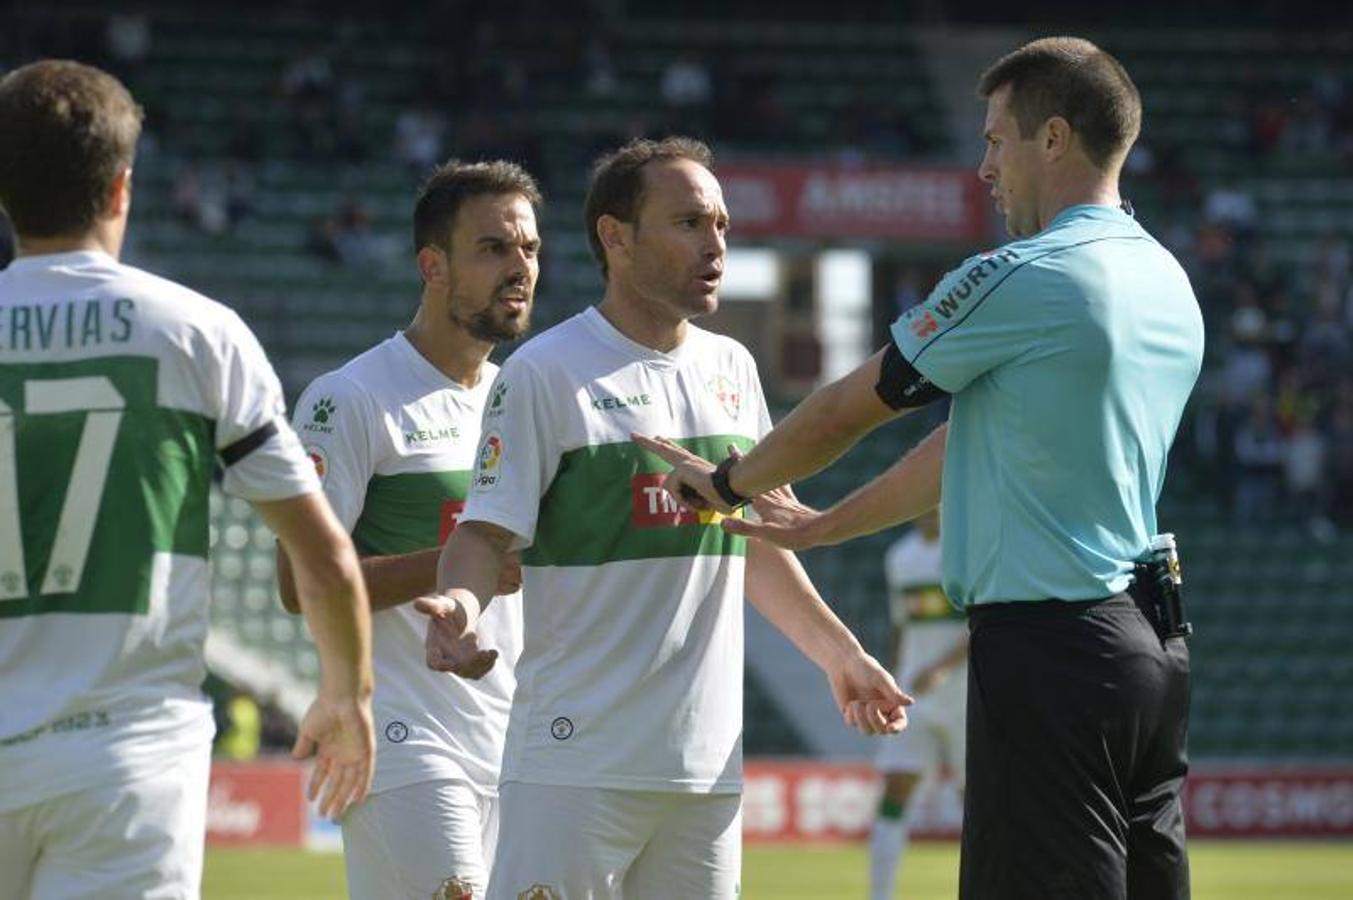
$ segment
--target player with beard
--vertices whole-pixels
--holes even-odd
[[[296,425],[341,522],[353,532],[373,608],[374,704],[378,750],[371,796],[342,821],[349,890],[353,898],[481,897],[496,842],[498,777],[521,631],[520,569],[514,556],[495,573],[498,598],[482,625],[503,657],[490,675],[474,683],[431,671],[423,664],[423,622],[407,602],[434,589],[439,550],[465,501],[485,406],[502,403],[501,395],[488,393],[498,369],[487,359],[496,342],[515,339],[526,332],[539,268],[535,209],[542,200],[532,176],[511,162],[449,163],[436,170],[421,190],[414,212],[414,242],[424,291],[412,325],[312,383],[296,406]],[[285,555],[278,554],[284,603],[293,608]]]
[[[602,302],[534,338],[503,365],[491,400],[464,522],[443,550],[439,595],[414,604],[430,616],[429,663],[468,675],[493,674],[496,644],[482,632],[500,559],[520,549],[526,582],[525,633],[502,773],[502,837],[490,881],[489,898],[733,898],[739,894],[744,585],[746,598],[824,670],[846,719],[871,732],[899,730],[907,699],[819,597],[792,553],[725,535],[716,516],[683,513],[661,495],[662,461],[630,440],[633,430],[655,430],[710,458],[723,459],[733,446],[746,450],[771,427],[755,364],[743,345],[689,322],[717,310],[728,216],[708,149],[695,140],[635,141],[598,160],[585,206],[589,240],[607,283]]]

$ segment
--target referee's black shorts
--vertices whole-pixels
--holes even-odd
[[[1189,880],[1180,792],[1187,771],[1188,649],[1183,639],[1161,640],[1129,596],[1120,595],[1097,601],[987,604],[971,610],[966,772],[960,900],[1187,900]]]

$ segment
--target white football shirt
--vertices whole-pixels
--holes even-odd
[[[723,459],[732,443],[745,451],[771,427],[753,359],[737,341],[690,326],[684,342],[671,353],[657,352],[625,338],[593,307],[530,340],[505,362],[485,416],[478,460],[464,519],[491,522],[514,533],[523,549],[525,638],[504,758],[503,781],[663,791],[734,792],[740,790],[743,662],[743,602],[745,539],[724,533],[715,514],[681,513],[660,488],[667,464],[633,444],[632,431],[668,437],[709,459]]]
[[[904,691],[919,670],[932,664],[950,651],[968,628],[963,613],[949,602],[942,587],[941,542],[928,540],[919,528],[914,528],[888,547],[884,558],[885,575],[890,597],[890,609],[894,623],[902,629],[898,668],[895,674]],[[936,694],[943,694],[946,702],[966,695],[966,667],[961,665],[937,689]],[[934,693],[921,698],[928,704],[934,704]]]
[[[294,413],[295,427],[320,474],[325,492],[361,555],[398,555],[442,545],[463,508],[480,433],[480,421],[497,368],[488,363],[477,386],[469,389],[446,377],[399,333],[313,382],[299,400]],[[494,600],[479,624],[480,639],[501,651],[496,665],[486,677],[474,682],[427,668],[425,661],[426,618],[407,604],[373,613],[374,712],[378,748],[373,793],[436,779],[464,780],[485,792],[496,792],[508,715],[515,684],[513,670],[521,643],[521,598],[519,594]]]
[[[0,810],[13,809],[112,779],[142,777],[212,738],[211,706],[201,692],[208,618],[208,496],[216,459],[225,463],[224,489],[247,500],[277,500],[319,490],[313,470],[286,420],[279,383],[255,337],[233,311],[179,285],[117,262],[102,252],[86,251],[19,258],[0,274],[0,685]]]

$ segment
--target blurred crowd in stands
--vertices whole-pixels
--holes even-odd
[[[1209,190],[1181,152],[1150,144],[1149,134],[1129,161],[1129,184],[1145,185],[1163,222],[1146,224],[1173,248],[1187,268],[1202,307],[1208,335],[1207,358],[1188,431],[1203,474],[1219,494],[1236,523],[1262,525],[1281,519],[1302,521],[1315,539],[1333,539],[1338,529],[1353,526],[1353,247],[1353,227],[1331,230],[1310,241],[1314,250],[1301,265],[1276,263],[1266,241],[1265,210],[1241,177],[1217,182]],[[1217,148],[1225,151],[1224,170],[1260,177],[1273,171],[1348,172],[1353,158],[1353,81],[1324,66],[1312,74],[1308,84],[1280,90],[1257,82],[1235,93],[1219,126]]]
[[[1189,453],[1237,523],[1298,518],[1319,538],[1353,524],[1353,255],[1350,229],[1320,235],[1309,264],[1277,264],[1266,243],[1265,210],[1245,182],[1276,162],[1312,159],[1313,169],[1347,173],[1353,163],[1353,82],[1336,68],[1314,64],[1305,84],[1267,83],[1260,71],[1226,103],[1213,147],[1231,160],[1221,181],[1180,149],[1152,139],[1150,125],[1128,164],[1128,190],[1142,189],[1141,212],[1147,226],[1176,251],[1189,272],[1204,310],[1209,343],[1206,367],[1186,431]],[[610,0],[565,5],[529,0],[506,14],[465,0],[439,0],[421,13],[421,27],[439,40],[384,145],[373,139],[367,121],[367,86],[342,61],[379,38],[379,25],[336,12],[330,40],[308,46],[275,72],[275,102],[284,105],[291,128],[282,134],[265,133],[254,110],[235,108],[224,156],[199,153],[200,136],[144,93],[148,118],[144,154],[161,154],[173,169],[171,208],[185,226],[214,236],[229,233],[257,214],[257,167],[273,158],[355,169],[374,158],[399,160],[413,180],[446,156],[515,158],[540,175],[548,194],[552,178],[534,122],[563,84],[600,103],[629,90],[611,34],[618,11]],[[757,66],[754,60],[691,51],[675,54],[645,88],[655,95],[624,127],[599,126],[586,153],[632,136],[682,130],[742,149],[792,148],[796,125],[778,97],[791,76]],[[99,21],[77,18],[28,19],[22,45],[104,64],[138,91],[154,47],[155,25],[149,13],[130,5]],[[831,126],[837,146],[811,146],[813,155],[860,159],[936,159],[942,149],[928,144],[899,111],[864,103],[839,108]],[[346,190],[330,213],[315,218],[302,249],[337,266],[361,267],[399,255],[403,236],[383,244],[357,191]],[[10,242],[0,227],[0,261]]]

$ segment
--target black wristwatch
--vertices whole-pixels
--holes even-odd
[[[734,509],[740,508],[750,502],[750,498],[742,496],[732,489],[729,479],[730,471],[740,457],[730,456],[716,466],[711,476],[712,486],[723,502]]]

